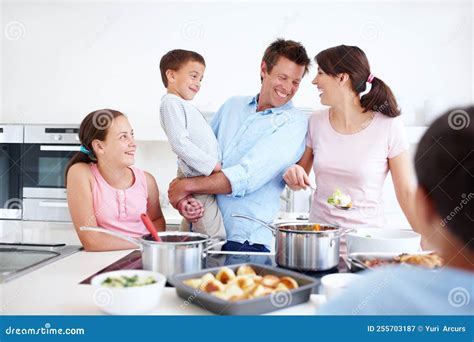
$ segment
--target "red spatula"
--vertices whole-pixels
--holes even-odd
[[[156,242],[161,242],[161,240],[158,234],[154,225],[148,215],[144,213],[143,212],[140,216],[142,221],[147,229],[151,234]]]

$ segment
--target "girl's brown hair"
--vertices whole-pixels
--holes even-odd
[[[352,85],[352,90],[357,94],[364,92],[367,87],[366,83],[371,72],[368,60],[364,52],[358,46],[352,46],[340,45],[322,51],[316,55],[315,60],[319,67],[327,74],[332,76],[336,76],[342,73],[348,74]],[[360,102],[366,113],[369,110],[377,111],[390,117],[395,117],[401,115],[395,98],[389,87],[379,78],[373,76],[372,86],[369,92],[361,97]]]
[[[110,109],[100,109],[102,110],[97,110],[90,113],[85,117],[81,123],[79,130],[79,139],[82,146],[88,150],[88,153],[86,153],[79,151],[70,159],[65,171],[65,179],[67,184],[67,175],[70,167],[77,163],[83,162],[84,163],[97,163],[97,159],[94,154],[92,146],[92,141],[97,140],[104,141],[107,135],[108,129],[112,124],[115,118],[120,116],[124,116],[124,114],[118,111]]]

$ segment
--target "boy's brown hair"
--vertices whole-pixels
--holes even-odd
[[[191,61],[197,62],[205,66],[205,61],[203,57],[197,52],[179,49],[175,49],[168,52],[161,58],[160,65],[161,76],[164,86],[168,88],[168,82],[166,74],[166,71],[169,70],[177,71],[184,65],[188,62]]]

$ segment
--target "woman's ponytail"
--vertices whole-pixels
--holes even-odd
[[[360,100],[361,105],[366,111],[371,110],[379,112],[387,116],[391,117],[395,117],[400,115],[400,109],[399,109],[395,98],[391,90],[383,81],[376,77],[373,77],[371,83],[371,87],[370,91],[362,96]]]
[[[339,45],[322,51],[316,55],[315,60],[319,67],[327,74],[332,76],[336,76],[342,73],[348,74],[351,81],[352,89],[354,93],[361,97],[360,102],[365,112],[370,110],[377,111],[389,117],[395,117],[401,114],[393,94],[389,87],[381,80],[375,77],[370,71],[370,66],[367,58],[365,54],[359,47],[355,46]],[[368,83],[372,83],[370,91],[366,92]]]

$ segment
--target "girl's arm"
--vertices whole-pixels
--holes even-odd
[[[67,194],[68,206],[75,229],[83,246],[86,251],[106,251],[128,249],[136,249],[136,245],[127,241],[104,233],[87,231],[81,231],[79,228],[83,226],[98,226],[94,212],[92,194],[92,177],[89,164],[83,163],[77,163],[70,168],[67,177]]]
[[[162,212],[161,207],[159,200],[159,190],[155,179],[150,173],[146,172],[145,173],[148,193],[147,214],[155,226],[158,231],[166,231],[166,223]]]
[[[293,190],[298,190],[305,189],[310,184],[308,176],[309,173],[313,164],[313,149],[307,146],[303,155],[296,165],[294,165],[287,169],[283,177],[288,186]]]
[[[416,216],[414,210],[416,186],[411,167],[408,151],[405,151],[395,157],[388,160],[389,168],[391,173],[395,191],[398,202],[408,221],[412,228],[416,227]]]

